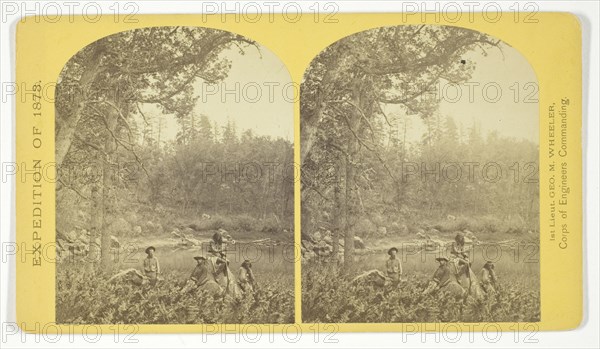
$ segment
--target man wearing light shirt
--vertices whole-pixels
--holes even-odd
[[[386,266],[387,276],[392,280],[392,285],[396,286],[399,284],[402,273],[402,266],[400,261],[397,257],[398,249],[395,247],[393,247],[388,250],[389,259],[386,262]]]

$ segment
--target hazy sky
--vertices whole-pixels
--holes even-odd
[[[454,119],[458,127],[466,131],[475,125],[479,128],[484,136],[494,129],[502,136],[528,140],[539,144],[539,118],[538,103],[525,100],[537,100],[538,96],[536,75],[526,60],[518,51],[504,44],[502,50],[488,49],[485,57],[479,49],[463,57],[475,62],[477,66],[470,81],[472,88],[466,85],[456,86],[443,82],[438,86],[438,93],[442,98],[439,111],[442,117],[448,116]],[[292,142],[294,137],[293,106],[292,99],[297,92],[291,84],[291,79],[283,62],[268,49],[261,47],[260,51],[254,48],[246,49],[243,56],[236,47],[222,53],[233,63],[228,76],[222,83],[210,86],[199,80],[195,85],[196,92],[200,97],[195,110],[197,114],[205,114],[222,127],[229,120],[235,121],[239,133],[251,128],[255,134],[284,138]],[[406,117],[400,107],[388,106],[385,112],[402,116],[408,123],[407,142],[420,141],[427,128],[419,116]],[[173,116],[163,117],[161,141],[173,140],[180,128]],[[147,114],[159,114],[155,107],[147,106]]]
[[[199,99],[195,109],[196,115],[204,114],[221,126],[225,125],[229,120],[235,121],[239,134],[248,129],[252,129],[255,134],[283,138],[293,142],[294,130],[293,101],[295,90],[291,83],[291,78],[284,64],[270,50],[260,46],[260,51],[255,48],[248,48],[244,50],[244,54],[240,54],[239,49],[235,47],[221,54],[231,61],[231,68],[227,78],[220,83],[210,86],[199,80],[194,86]],[[165,116],[162,122],[161,141],[173,140],[179,130],[179,125],[173,116]],[[146,106],[147,113],[158,115],[158,110],[153,106]],[[158,118],[153,122],[158,125]],[[156,131],[158,126],[153,126]]]
[[[539,117],[538,100],[537,79],[533,70],[527,61],[518,51],[504,44],[501,52],[497,49],[487,49],[488,56],[482,56],[479,49],[467,55],[464,59],[475,61],[477,66],[469,83],[473,84],[472,89],[466,85],[460,86],[460,95],[456,86],[443,81],[438,88],[439,94],[442,98],[439,112],[442,117],[448,116],[454,119],[458,127],[462,127],[466,131],[476,124],[484,136],[495,129],[501,136],[528,140],[539,144]],[[409,116],[408,121],[409,128],[406,141],[412,142],[420,140],[426,129],[422,120],[416,116]],[[387,112],[405,115],[399,108],[388,107]],[[525,102],[529,98],[535,102]]]

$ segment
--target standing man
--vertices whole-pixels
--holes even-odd
[[[145,251],[148,257],[144,259],[143,266],[145,276],[149,279],[151,286],[155,286],[157,282],[158,278],[158,274],[160,273],[160,268],[158,260],[154,255],[155,251],[156,251],[155,247],[151,246],[145,249]]]
[[[392,285],[395,286],[399,284],[402,273],[402,266],[400,261],[397,257],[398,249],[395,247],[393,247],[388,250],[389,259],[386,262],[386,267],[387,275],[392,281]]]

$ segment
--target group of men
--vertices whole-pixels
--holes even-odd
[[[226,252],[224,239],[222,233],[216,232],[212,237],[208,248],[209,256],[197,256],[193,257],[197,264],[192,273],[189,280],[193,282],[197,287],[201,287],[211,292],[216,292],[221,291],[221,286],[217,281],[219,276],[227,277],[227,286],[229,286],[230,276],[229,266],[230,262],[226,257]],[[157,285],[158,275],[161,274],[159,261],[155,255],[156,249],[153,245],[145,249],[147,256],[143,262],[143,268],[144,274],[148,279],[151,286]],[[250,260],[244,260],[240,267],[237,276],[237,286],[244,292],[252,291],[255,287],[256,283]]]
[[[221,287],[215,279],[219,274],[229,278],[229,262],[226,257],[226,251],[223,236],[219,231],[212,236],[208,250],[210,257],[194,256],[197,264],[190,277],[197,287],[201,287],[210,291],[218,291]],[[454,279],[460,284],[460,275],[470,275],[471,264],[465,248],[465,239],[463,234],[459,233],[455,238],[450,251],[451,259],[444,257],[435,258],[439,265],[431,280],[435,285],[431,292],[444,287]],[[155,255],[156,248],[151,246],[145,249],[147,256],[143,263],[144,274],[148,279],[151,286],[156,285],[160,271],[160,265]],[[397,286],[400,282],[403,271],[401,262],[397,255],[399,251],[395,246],[388,250],[389,258],[386,262],[386,272],[393,285]],[[237,275],[237,286],[244,292],[252,291],[255,287],[255,279],[250,260],[243,260]],[[487,260],[482,269],[480,275],[481,286],[487,294],[494,293],[496,288],[497,280],[494,263]]]
[[[448,285],[453,279],[460,284],[461,282],[457,275],[468,275],[470,278],[470,272],[471,264],[465,248],[465,239],[463,233],[458,233],[455,238],[450,251],[451,259],[444,257],[435,258],[439,266],[433,275],[432,282],[435,283],[435,287],[430,289],[431,293]],[[401,261],[397,256],[398,250],[395,246],[388,250],[389,257],[386,262],[386,272],[393,285],[398,285],[401,279],[403,273]],[[495,272],[495,267],[493,262],[487,261],[482,268],[480,275],[480,280],[481,286],[486,293],[494,293],[497,286],[497,278]]]

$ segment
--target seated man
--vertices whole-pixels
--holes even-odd
[[[235,240],[223,229],[220,229],[214,233],[210,241],[208,248],[208,252],[215,256],[225,258],[227,250],[227,243],[235,244]]]
[[[451,256],[451,264],[454,270],[455,275],[457,275],[457,282],[461,285],[461,276],[469,276],[469,271],[471,263],[469,259],[468,250],[465,245],[465,238],[463,233],[460,232],[455,236],[455,240],[452,244],[450,252]]]
[[[196,287],[200,287],[212,293],[221,293],[222,289],[215,279],[215,273],[216,271],[213,263],[203,256],[197,256],[193,258],[198,262],[189,279],[194,283]],[[185,290],[190,289],[186,284]]]
[[[216,256],[224,256],[225,251],[224,240],[222,233],[218,231],[214,233],[210,242],[208,252]]]
[[[439,267],[435,272],[432,279],[429,284],[427,288],[424,290],[423,294],[427,295],[444,287],[450,283],[451,279],[451,272],[450,268],[448,264],[449,260],[445,257],[439,257],[435,260],[439,262]]]

